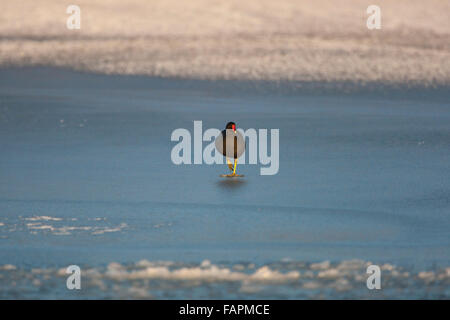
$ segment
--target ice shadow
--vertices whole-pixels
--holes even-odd
[[[244,186],[248,182],[244,179],[246,178],[238,177],[231,177],[226,178],[222,178],[219,180],[218,180],[216,184],[221,188],[227,190],[235,190],[240,188]]]

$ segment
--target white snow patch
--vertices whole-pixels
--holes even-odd
[[[26,218],[25,219],[25,220],[32,221],[60,221],[63,219],[61,218],[46,216],[32,216],[34,217]]]
[[[18,269],[16,268],[17,267],[11,264],[6,264],[2,266],[0,266],[0,270],[5,271],[10,271]]]

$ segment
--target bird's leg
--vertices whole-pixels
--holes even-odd
[[[236,174],[237,163],[237,159],[234,160],[234,166],[233,163],[229,160],[231,159],[226,158],[227,162],[227,164],[229,168],[232,172],[231,174],[224,174],[220,176],[223,177],[243,177],[243,175]]]
[[[229,159],[227,158],[226,158],[228,166],[231,171],[233,171],[233,166]]]

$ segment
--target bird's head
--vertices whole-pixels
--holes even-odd
[[[236,133],[236,124],[233,122],[229,122],[228,124],[227,122],[226,129],[232,129],[234,133],[235,131]]]

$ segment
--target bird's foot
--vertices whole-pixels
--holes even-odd
[[[223,174],[219,176],[221,177],[242,177],[245,175],[235,174],[237,173],[234,173],[230,174]]]

